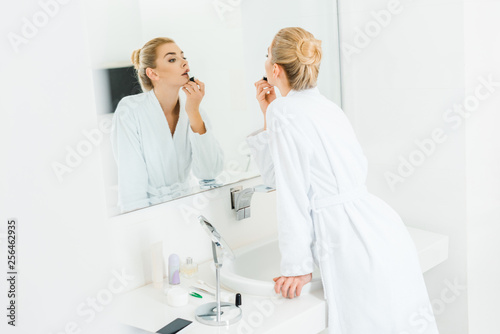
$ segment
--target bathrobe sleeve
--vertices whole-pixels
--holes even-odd
[[[269,132],[266,130],[261,129],[261,130],[256,131],[249,135],[246,140],[247,144],[261,174],[264,184],[269,187],[276,188],[275,184],[274,165],[270,154],[269,147]]]
[[[263,145],[256,157],[258,164],[268,174],[268,178],[274,177],[277,200],[278,228],[281,259],[281,276],[297,276],[312,273],[314,266],[313,254],[312,250],[314,235],[312,219],[310,213],[309,199],[308,195],[310,186],[310,149],[306,146],[308,141],[301,137],[300,121],[298,117],[291,117],[285,111],[286,105],[276,100],[268,106],[267,117],[268,130],[258,136],[267,137],[268,146]],[[271,159],[263,156],[267,150]]]
[[[141,143],[138,122],[134,116],[134,111],[122,100],[118,105],[112,120],[111,142],[114,156],[118,169],[118,204],[122,212],[129,211],[139,208],[149,206],[148,190],[148,175],[141,147]]]
[[[224,154],[217,140],[214,135],[210,120],[203,109],[200,108],[200,114],[205,124],[206,132],[201,135],[192,131],[191,126],[189,126],[189,138],[192,150],[192,171],[195,176],[200,179],[214,179],[222,172],[224,163]]]

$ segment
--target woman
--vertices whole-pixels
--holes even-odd
[[[206,113],[199,107],[206,91],[204,83],[198,80],[192,83],[189,79],[189,65],[181,50],[171,38],[156,38],[146,43],[141,49],[134,51],[131,58],[136,69],[138,78],[144,93],[123,98],[118,104],[113,120],[112,134],[111,138],[114,155],[118,166],[119,205],[122,211],[128,211],[169,200],[185,193],[188,187],[188,178],[190,171],[199,179],[214,179],[223,169],[223,153],[211,130]],[[185,94],[178,95],[181,88]]]
[[[407,230],[397,213],[379,198],[367,192],[365,185],[367,162],[350,123],[341,109],[322,95],[316,86],[321,58],[321,42],[308,32],[300,28],[286,28],[279,31],[272,41],[265,64],[267,79],[256,82],[257,97],[264,116],[264,129],[246,138],[266,184],[276,188],[279,240],[281,256],[281,276],[274,278],[276,292],[290,299],[300,295],[302,287],[310,281],[314,262],[320,267],[328,312],[329,334],[373,334],[438,333],[415,247]],[[283,97],[276,99],[275,86]]]

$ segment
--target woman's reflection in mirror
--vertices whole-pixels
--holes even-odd
[[[118,168],[118,205],[121,212],[125,212],[170,200],[181,194],[187,194],[190,188],[189,177],[191,173],[198,179],[215,179],[223,170],[223,152],[213,133],[207,114],[200,106],[205,94],[205,84],[196,78],[191,82],[189,75],[190,68],[184,53],[172,39],[160,37],[150,40],[140,49],[133,51],[131,58],[144,93],[125,97],[119,103],[114,114],[111,139],[113,152]]]

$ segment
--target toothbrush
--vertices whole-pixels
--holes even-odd
[[[202,285],[214,291],[216,291],[216,288],[212,286],[204,281],[200,279],[198,279],[197,282]],[[229,294],[234,294],[233,292],[229,291],[228,290],[221,287],[221,293],[226,295]]]
[[[209,291],[199,287],[191,286],[190,287],[191,289],[206,293],[210,295],[215,296],[215,294]]]
[[[206,287],[205,289],[199,286],[191,286],[190,288],[196,289],[197,290],[202,291],[209,294],[213,296],[215,296],[216,289],[214,289],[212,288],[202,281],[200,281],[204,283],[198,283]],[[229,301],[233,299],[234,297],[234,293],[230,292],[222,291],[222,288],[221,290],[221,299],[224,301]]]
[[[202,285],[204,285],[209,288],[215,290],[216,290],[215,287],[212,286],[200,279],[198,279],[197,282]]]

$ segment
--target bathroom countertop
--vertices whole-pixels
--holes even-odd
[[[193,321],[190,325],[178,332],[184,334],[259,334],[284,333],[290,334],[317,333],[322,332],[326,327],[326,305],[322,289],[303,294],[299,298],[287,299],[277,295],[272,291],[265,297],[250,295],[242,293],[242,319],[233,325],[222,327],[217,327],[205,325],[196,321],[194,316],[195,310],[199,305],[215,301],[214,297],[202,292],[202,299],[189,296],[189,302],[186,306],[176,308],[168,305],[164,289],[169,286],[167,281],[163,288],[150,284],[117,296],[116,302],[112,302],[114,319],[120,323],[146,330],[154,333],[175,319],[181,318]],[[448,258],[448,237],[443,235],[414,228],[407,227],[418,251],[422,272],[425,272],[443,262]],[[181,277],[181,286],[189,290],[189,286],[196,285],[197,280],[200,279],[215,287],[215,273],[209,266],[214,264],[209,261],[199,265],[199,271],[196,277],[188,279]]]
[[[202,292],[197,292],[203,295],[202,299],[189,296],[189,303],[182,307],[172,307],[168,305],[166,295],[162,290],[169,287],[168,279],[162,288],[152,283],[118,296],[114,304],[114,318],[121,323],[149,331],[154,333],[175,319],[179,317],[193,322],[177,333],[186,334],[246,334],[285,333],[289,334],[300,333],[317,333],[326,328],[326,303],[323,297],[322,289],[302,295],[293,299],[287,299],[270,292],[269,297],[264,297],[242,294],[242,319],[233,325],[219,327],[204,325],[195,320],[194,313],[198,306],[206,303],[215,301],[215,297]],[[210,261],[199,265],[199,271],[197,277],[188,279],[182,277],[180,286],[187,289],[200,279],[215,287],[215,274],[209,267]],[[222,291],[232,291],[227,288]]]

